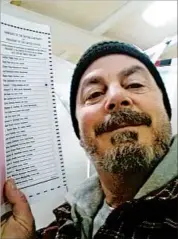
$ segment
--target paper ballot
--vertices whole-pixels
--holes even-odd
[[[5,180],[10,177],[14,178],[17,185],[26,195],[31,205],[37,200],[41,200],[54,191],[59,190],[63,193],[66,191],[67,185],[59,131],[54,90],[54,85],[52,59],[51,36],[49,27],[47,26],[25,21],[1,13],[1,67],[0,90],[0,148],[1,200],[2,214],[6,210],[4,204],[2,191]]]

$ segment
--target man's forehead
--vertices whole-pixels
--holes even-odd
[[[145,70],[147,72],[149,72],[145,65],[138,60],[132,57],[126,55],[116,54],[111,54],[113,55],[108,55],[100,58],[94,61],[86,70],[82,76],[81,80],[87,78],[91,75],[103,73],[112,73],[117,72],[117,74],[125,69],[129,68],[132,66],[139,66]]]

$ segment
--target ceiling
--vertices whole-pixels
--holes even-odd
[[[143,11],[154,1],[99,1],[91,0],[92,1],[79,0],[81,1],[41,0],[36,1],[32,0],[17,1],[13,1],[21,7],[44,15],[54,19],[61,24],[66,24],[67,27],[72,30],[67,33],[72,35],[67,40],[62,42],[65,32],[61,32],[62,36],[57,39],[54,43],[56,55],[59,55],[65,59],[75,63],[86,48],[95,42],[105,39],[114,39],[132,43],[145,50],[159,43],[169,36],[177,35],[177,20],[171,22],[165,26],[156,28],[150,25],[143,20],[142,15]],[[177,43],[175,45],[166,50],[162,57],[163,58],[170,58],[177,57]],[[75,39],[76,36],[81,39]]]

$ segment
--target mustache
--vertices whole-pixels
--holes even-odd
[[[113,131],[114,130],[125,127],[130,126],[137,126],[144,125],[150,127],[150,126],[152,122],[151,118],[147,113],[134,111],[130,109],[125,109],[123,110],[119,110],[118,112],[112,113],[110,119],[97,125],[95,128],[95,135],[96,137],[104,133]]]

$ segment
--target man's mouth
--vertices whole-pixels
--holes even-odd
[[[120,129],[124,128],[129,127],[141,126],[143,124],[139,123],[141,124],[131,124],[133,125],[129,124],[126,124],[122,123],[124,124],[119,124],[119,126],[116,122],[115,124],[113,124],[107,128],[106,132],[105,133],[114,131]]]
[[[115,114],[111,115],[110,119],[106,122],[104,122],[99,125],[95,128],[95,133],[96,137],[100,135],[105,133],[110,132],[124,128],[129,127],[139,126],[144,125],[148,127],[150,127],[151,123],[152,123],[151,118],[150,116],[144,113],[140,113],[126,109],[128,110],[121,111],[121,110]]]
[[[116,123],[112,123],[112,125],[108,125],[107,129],[102,129],[102,128],[97,130],[96,132],[96,136],[102,135],[103,134],[112,132],[117,130],[122,129],[129,127],[134,127],[143,125],[142,123],[134,124],[130,124],[122,123],[118,124],[116,121]]]

